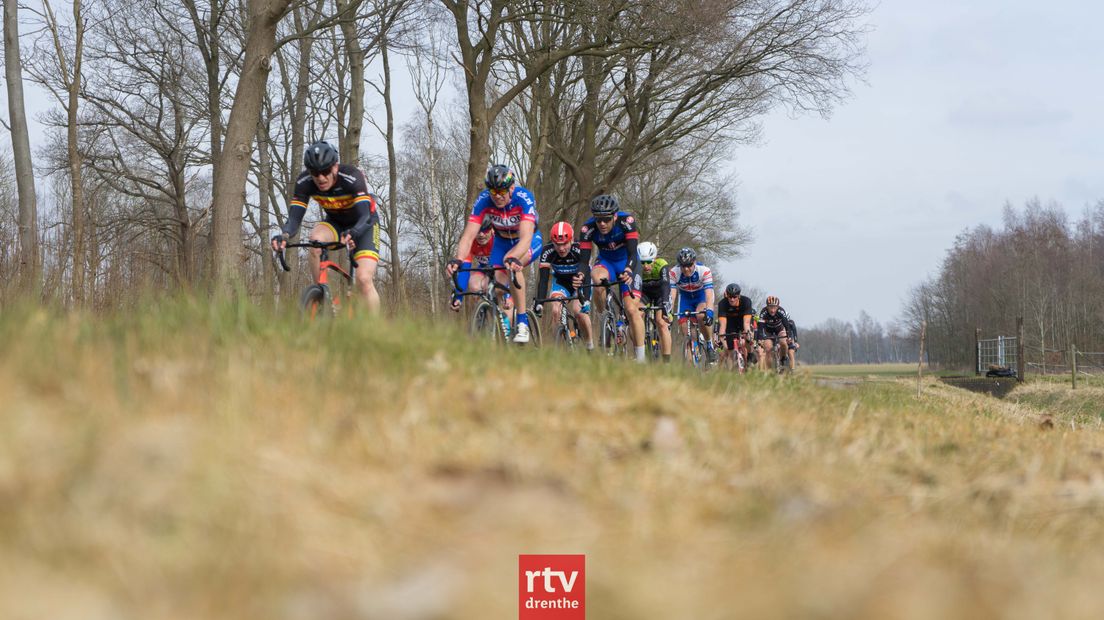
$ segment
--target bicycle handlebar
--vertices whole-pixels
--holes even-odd
[[[329,250],[334,250],[347,249],[347,245],[339,241],[324,242],[313,240],[308,240],[304,242],[294,243],[286,243],[285,248],[305,247]],[[274,252],[280,264],[281,268],[285,271],[290,271],[290,267],[286,262],[284,250],[279,250]]]
[[[487,276],[493,286],[508,293],[510,292],[509,288],[499,283],[492,275],[498,271],[510,271],[511,281],[512,285],[517,289],[521,288],[515,272],[504,266],[490,266],[488,267],[483,267],[459,268],[451,274],[454,285],[454,291],[459,291],[461,296],[468,295],[477,295],[482,293],[474,292],[460,291],[458,277],[459,273],[464,272],[473,272],[482,273]]]

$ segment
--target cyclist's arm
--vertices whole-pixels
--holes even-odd
[[[536,291],[536,298],[539,299],[547,298],[548,294],[549,277],[551,269],[550,264],[541,262],[539,269],[539,280]]]
[[[663,299],[668,300],[670,299],[671,284],[670,273],[666,264],[661,269],[662,295]]]
[[[718,334],[726,334],[727,319],[724,314],[720,314],[718,318]]]
[[[626,264],[625,271],[631,271],[634,276],[640,274],[641,267],[638,255],[638,246],[639,240],[634,231],[632,238],[627,236],[625,243],[625,247],[628,254],[628,260]]]
[[[457,260],[466,261],[470,259],[470,250],[482,224],[481,219],[476,221],[469,219],[461,235],[455,257]]]
[[[358,200],[355,204],[354,208],[358,217],[357,221],[349,231],[354,239],[358,237],[365,232],[377,221],[377,214],[374,201],[370,198],[367,200]]]
[[[787,329],[790,335],[790,338],[796,342],[798,339],[797,331],[795,322],[792,319],[787,317],[786,322]]]
[[[579,271],[583,276],[583,285],[589,284],[591,276],[591,266],[592,244],[587,227],[584,225],[582,230],[583,234],[579,243],[580,256],[579,261]]]

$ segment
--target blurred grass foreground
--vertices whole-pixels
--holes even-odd
[[[0,326],[0,619],[516,619],[518,553],[586,553],[587,608],[591,619],[854,618],[1104,618],[1104,436],[1099,415],[1065,414],[1059,398],[1005,403],[928,381],[919,400],[913,383],[891,380],[832,390],[803,377],[696,375],[678,367],[646,367],[546,350],[492,349],[447,326],[420,321],[339,322],[332,328],[309,326],[249,305],[166,301],[113,317],[6,308]]]

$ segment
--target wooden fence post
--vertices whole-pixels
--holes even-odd
[[[917,398],[921,398],[922,372],[924,354],[926,331],[926,319],[922,323],[920,340],[918,364]]]
[[[980,345],[981,329],[976,327],[975,332],[974,350],[975,354],[975,376],[980,376],[980,367],[981,363],[980,358]]]
[[[1072,389],[1076,389],[1077,369],[1077,353],[1075,344],[1071,343],[1069,347],[1071,372]]]
[[[1025,358],[1024,331],[1024,324],[1023,317],[1017,317],[1016,323],[1017,331],[1017,382],[1025,382],[1026,361]]]

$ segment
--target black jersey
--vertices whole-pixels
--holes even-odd
[[[787,330],[788,337],[796,339],[796,327],[793,321],[782,307],[778,308],[775,314],[770,314],[765,306],[760,312],[759,317],[759,327],[765,331],[777,334],[783,329]]]
[[[320,191],[314,179],[305,169],[298,177],[289,208],[289,219],[284,231],[291,237],[297,232],[310,200],[316,201],[325,213],[325,220],[334,224],[341,228],[351,227],[364,228],[378,221],[377,202],[374,196],[369,193],[364,173],[357,167],[342,163],[338,168],[334,185],[326,191]]]
[[[541,248],[538,263],[540,271],[540,281],[538,285],[538,296],[544,297],[549,274],[553,276],[558,284],[570,290],[575,290],[572,281],[575,275],[583,271],[583,258],[579,243],[575,242],[565,256],[561,256],[556,250],[554,244],[548,243]]]
[[[751,299],[749,297],[741,295],[739,299],[739,303],[735,305],[730,302],[727,297],[723,297],[718,305],[718,318],[723,317],[726,319],[726,332],[731,333],[742,331],[743,326],[743,317],[749,315],[753,315],[754,311]]]

